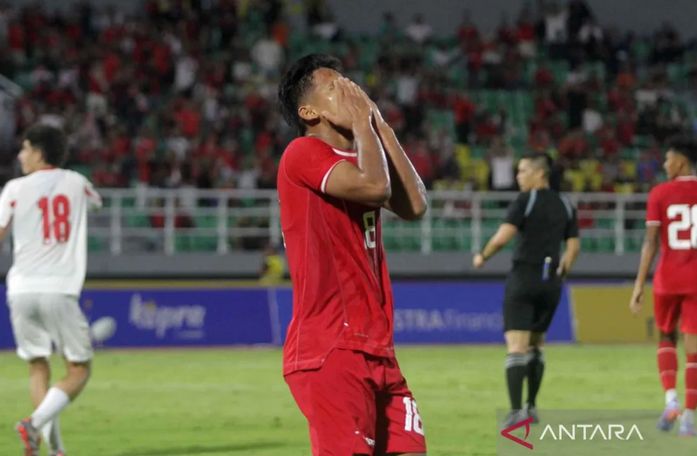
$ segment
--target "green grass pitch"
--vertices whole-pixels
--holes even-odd
[[[306,456],[310,454],[305,420],[297,409],[281,376],[281,351],[275,348],[228,349],[218,348],[195,350],[105,350],[97,352],[91,381],[81,397],[61,417],[63,434],[70,456],[148,456],[211,455]],[[425,426],[430,456],[495,455],[497,437],[495,410],[507,407],[503,373],[504,350],[503,346],[399,346],[397,351],[402,369],[416,397]],[[655,348],[651,345],[588,346],[571,345],[551,345],[546,350],[547,372],[538,402],[542,414],[546,408],[569,409],[655,409],[659,414],[664,400],[655,369]],[[13,431],[14,422],[30,413],[25,364],[9,352],[0,352],[0,456],[20,455],[19,443]],[[62,375],[63,367],[58,364],[53,375]]]

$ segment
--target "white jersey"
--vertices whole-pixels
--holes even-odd
[[[76,172],[58,168],[34,171],[26,176],[10,180],[0,193],[0,227],[7,227],[11,222],[14,247],[14,257],[12,266],[7,275],[7,294],[34,293],[55,293],[79,295],[83,285],[86,271],[87,241],[87,208],[101,206],[101,199],[87,178]]]

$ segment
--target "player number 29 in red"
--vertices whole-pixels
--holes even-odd
[[[42,219],[43,237],[44,243],[50,243],[52,236],[59,243],[65,243],[69,239],[71,228],[69,219],[70,215],[70,202],[66,195],[62,194],[58,194],[52,198],[43,197],[39,200],[38,205],[42,213]]]

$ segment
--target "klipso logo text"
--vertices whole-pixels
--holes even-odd
[[[622,424],[600,424],[579,423],[575,424],[547,424],[543,429],[537,441],[551,440],[556,441],[614,441],[645,440],[637,424],[628,425]],[[508,427],[501,431],[501,436],[529,449],[533,451],[534,445],[528,439],[530,432],[530,425],[532,422],[532,417]],[[525,426],[525,434],[522,439],[510,433]]]

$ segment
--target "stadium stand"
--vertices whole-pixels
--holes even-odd
[[[483,33],[466,14],[454,35],[438,37],[422,18],[401,29],[387,13],[377,34],[360,35],[344,32],[324,2],[310,2],[304,12],[308,26],[304,33],[290,29],[290,12],[283,1],[145,1],[135,13],[83,3],[71,9],[51,13],[39,6],[0,7],[0,68],[5,81],[0,92],[14,101],[14,128],[0,135],[2,175],[6,179],[14,174],[13,153],[21,130],[38,120],[61,125],[70,133],[72,154],[69,166],[89,176],[101,188],[131,188],[134,193],[176,188],[185,194],[193,189],[273,189],[278,158],[292,134],[282,121],[275,106],[275,85],[286,62],[313,51],[339,55],[348,73],[366,87],[400,135],[406,149],[427,185],[435,191],[513,191],[515,158],[530,150],[548,152],[558,159],[563,191],[614,193],[579,203],[586,219],[584,247],[590,251],[634,251],[640,246],[633,233],[624,239],[624,230],[636,228],[617,214],[642,207],[640,200],[617,204],[618,196],[644,192],[660,179],[661,143],[672,133],[691,128],[697,114],[697,71],[694,46],[667,23],[646,36],[602,26],[583,1],[560,6],[551,1],[543,11],[523,6],[514,22],[503,19],[494,33]],[[209,251],[262,246],[262,240],[219,243],[217,230],[262,229],[254,217],[216,218],[215,208],[195,203],[185,218],[147,213],[141,204],[129,207],[131,197],[122,199],[123,227],[150,233],[173,223],[177,236],[167,249]],[[422,229],[387,220],[384,241],[392,249],[421,251],[477,248],[492,228],[488,220],[438,214],[442,205],[435,196],[433,224]],[[116,243],[96,236],[89,245],[97,250]],[[463,193],[457,206],[472,206]],[[249,198],[243,207],[252,207],[257,198]]]

